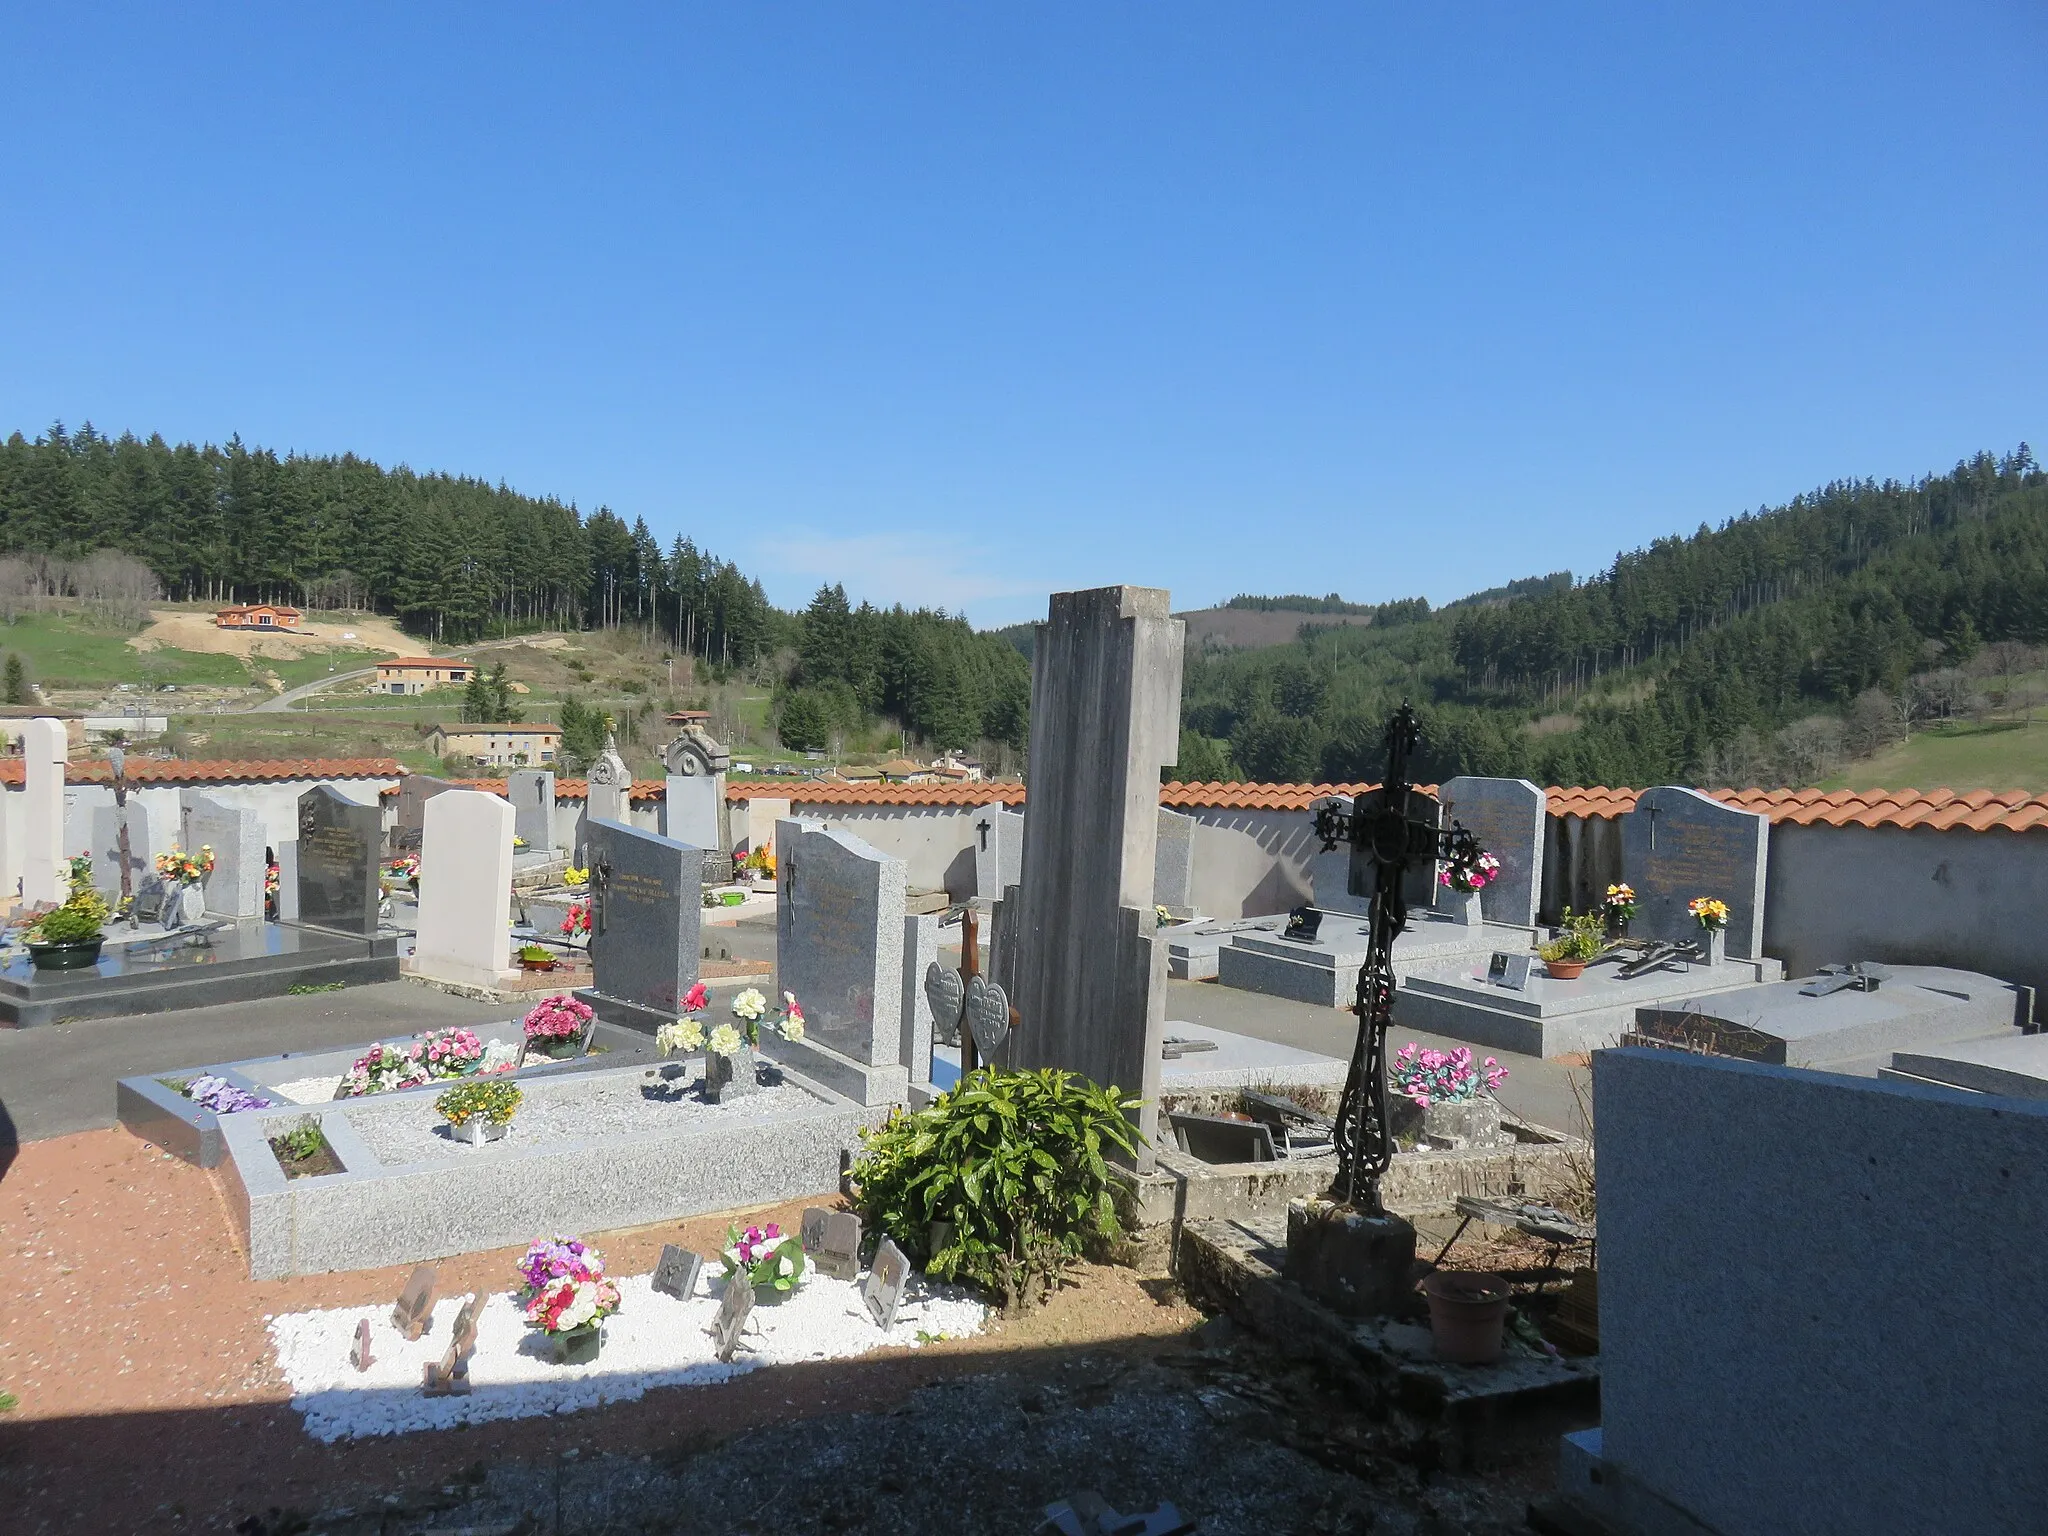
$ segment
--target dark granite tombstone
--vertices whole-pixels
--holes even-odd
[[[710,1332],[714,1340],[716,1358],[723,1363],[730,1362],[738,1346],[739,1340],[754,1304],[754,1289],[741,1275],[728,1277],[718,1313]]]
[[[423,1264],[414,1269],[401,1291],[393,1310],[392,1323],[408,1341],[415,1341],[430,1329],[432,1309],[438,1282],[438,1266]]]
[[[595,976],[590,1001],[658,1022],[672,1021],[697,977],[700,953],[702,850],[615,822],[597,821],[587,827],[592,895],[590,955]]]
[[[651,1289],[685,1302],[693,1296],[705,1261],[700,1255],[675,1245],[665,1245],[651,1281]]]
[[[396,820],[392,836],[393,851],[397,853],[416,852],[422,847],[425,803],[435,795],[461,786],[429,775],[412,774],[400,779]]]
[[[802,1216],[801,1241],[805,1254],[821,1273],[845,1281],[855,1280],[860,1274],[859,1254],[862,1232],[860,1217],[852,1213],[814,1207],[805,1209]]]
[[[1630,929],[1634,937],[1678,942],[1701,939],[1702,932],[1687,910],[1692,898],[1715,897],[1729,905],[1725,951],[1732,959],[1761,957],[1770,823],[1766,816],[1729,806],[1688,788],[1665,786],[1642,791],[1633,810],[1622,818],[1623,874],[1636,891],[1638,911]]]
[[[381,814],[376,807],[356,804],[323,784],[300,795],[298,803],[297,875],[298,919],[303,923],[364,936],[376,934],[380,899],[378,848]]]
[[[885,1332],[893,1327],[909,1274],[908,1260],[891,1239],[883,1238],[863,1282],[863,1299],[870,1314]]]

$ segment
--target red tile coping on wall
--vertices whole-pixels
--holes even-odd
[[[130,755],[125,762],[125,777],[131,784],[169,784],[244,783],[357,778],[397,778],[407,771],[395,759],[211,760],[144,758]],[[67,762],[65,773],[67,783],[111,784],[112,766],[105,760]],[[20,757],[0,759],[0,784],[20,785],[25,782],[25,764]]]

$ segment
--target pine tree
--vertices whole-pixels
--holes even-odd
[[[23,661],[19,653],[9,653],[4,667],[4,687],[6,703],[12,706],[26,705],[32,702]]]
[[[461,710],[461,720],[467,723],[479,723],[483,722],[502,723],[493,710],[494,699],[492,689],[481,669],[471,671],[465,688]]]

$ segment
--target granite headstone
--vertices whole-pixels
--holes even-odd
[[[507,797],[515,808],[514,834],[527,843],[527,853],[552,855],[555,850],[555,775],[552,770],[522,768],[511,771],[507,781]]]
[[[924,983],[931,967],[937,963],[940,919],[938,914],[907,914],[904,919],[901,1060],[914,1084],[931,1081],[932,1046],[936,1027],[933,1008]]]
[[[150,823],[146,808],[138,799],[131,798],[125,808],[109,803],[93,806],[91,813],[92,834],[90,846],[95,888],[111,899],[119,894],[121,887],[121,857],[119,845],[119,830],[124,816],[129,830],[129,870],[131,891],[137,890],[151,871],[150,848]]]
[[[1024,816],[997,803],[982,807],[970,813],[976,879],[975,896],[985,902],[1000,899],[1005,888],[1020,882]]]
[[[260,917],[263,910],[263,887],[266,871],[261,820],[253,810],[223,804],[189,789],[180,792],[181,826],[180,847],[192,854],[211,846],[216,866],[203,882],[207,914],[238,919]]]
[[[68,892],[68,868],[63,844],[68,738],[64,722],[39,716],[24,723],[22,731],[25,782],[19,822],[24,837],[21,894],[25,904],[63,902]]]
[[[1638,912],[1630,928],[1631,937],[1682,942],[1699,939],[1702,933],[1686,907],[1696,897],[1714,897],[1729,906],[1724,952],[1731,958],[1754,959],[1762,956],[1766,870],[1770,823],[1766,816],[1725,805],[1692,789],[1664,785],[1640,793],[1635,809],[1622,818],[1623,873],[1636,892]]]
[[[1171,909],[1184,910],[1194,906],[1194,844],[1197,821],[1192,817],[1162,807],[1157,811],[1158,823],[1154,881],[1154,903]]]
[[[859,1252],[862,1239],[862,1224],[859,1216],[850,1212],[830,1210],[822,1207],[809,1207],[802,1214],[801,1245],[808,1259],[822,1273],[839,1280],[852,1281],[860,1276]]]
[[[1489,922],[1526,926],[1534,925],[1542,889],[1542,863],[1547,807],[1547,793],[1529,780],[1468,776],[1450,779],[1438,790],[1445,816],[1473,833],[1482,848],[1500,860],[1499,876],[1480,891],[1483,917]],[[1438,886],[1437,905],[1445,907],[1458,898],[1447,887]]]
[[[381,893],[378,849],[381,838],[381,812],[376,807],[355,803],[323,784],[301,794],[297,806],[296,873],[295,888],[297,921],[366,937],[376,934]],[[285,885],[285,870],[280,862],[280,886]]]
[[[451,782],[429,775],[409,774],[400,779],[395,823],[392,834],[393,851],[399,853],[418,852],[422,846],[424,823],[424,809],[427,801],[440,794],[461,787]]]
[[[594,974],[593,989],[604,997],[672,1019],[697,978],[700,962],[702,849],[616,822],[592,822],[587,830],[592,895],[590,951]]]
[[[718,779],[706,776],[669,774],[665,782],[664,831],[671,839],[703,849],[719,850],[719,814],[721,787]]]

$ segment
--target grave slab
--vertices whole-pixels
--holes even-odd
[[[1285,913],[1264,917],[1229,919],[1202,919],[1169,927],[1164,936],[1168,951],[1168,975],[1173,979],[1204,981],[1219,979],[1219,951],[1239,933],[1279,933],[1287,922]]]
[[[1923,1082],[1979,1093],[2030,1099],[2048,1099],[2048,1034],[2006,1036],[1953,1043],[1936,1049],[1893,1053],[1890,1066],[1879,1071],[1880,1078]]]
[[[595,985],[581,994],[604,1018],[650,1031],[678,1017],[681,1001],[697,979],[701,957],[701,872],[704,849],[617,823],[598,821],[587,827],[592,896],[592,932],[589,946]]]
[[[1327,1007],[1348,1008],[1355,1002],[1359,975],[1367,958],[1369,939],[1350,913],[1327,913],[1314,942],[1291,941],[1269,931],[1238,932],[1219,950],[1217,978],[1225,986]],[[1408,929],[1395,941],[1394,958],[1397,975],[1418,967],[1453,964],[1469,956],[1488,955],[1497,950],[1525,952],[1534,940],[1534,929],[1494,924],[1466,925],[1427,908],[1411,910]]]
[[[1779,961],[1725,960],[1715,965],[1655,971],[1626,981],[1616,976],[1617,961],[1594,963],[1577,980],[1558,980],[1536,969],[1521,992],[1488,981],[1485,961],[1402,974],[1394,1006],[1395,1021],[1401,1027],[1448,1036],[1478,1046],[1547,1058],[1611,1047],[1636,1026],[1638,1010],[1701,1002],[1720,993],[1783,978]]]

